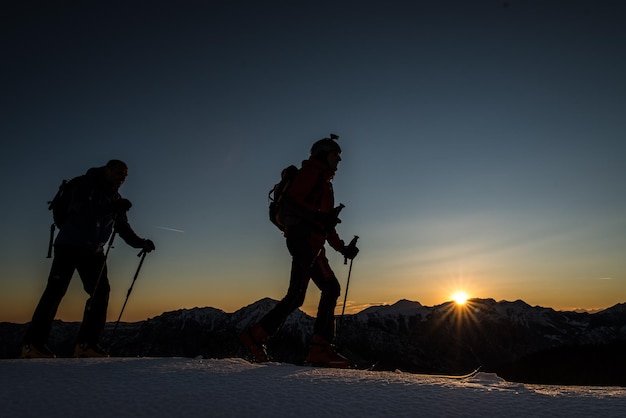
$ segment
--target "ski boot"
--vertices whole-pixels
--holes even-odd
[[[338,368],[343,369],[351,368],[352,366],[347,358],[336,352],[334,346],[326,339],[318,335],[314,335],[311,340],[309,353],[305,361],[305,363],[318,367]]]
[[[262,363],[270,361],[269,357],[266,350],[266,343],[269,339],[269,334],[264,330],[260,324],[257,324],[247,329],[240,335],[240,341],[244,346],[248,348],[252,356],[253,362]]]
[[[76,358],[100,358],[109,357],[109,354],[101,347],[97,344],[78,343],[75,347],[74,354],[73,356]]]
[[[21,353],[21,358],[25,359],[38,358],[56,358],[56,356],[45,343],[40,345],[29,343],[23,345]]]

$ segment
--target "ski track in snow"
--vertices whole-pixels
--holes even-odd
[[[626,409],[626,387],[582,387],[531,385],[507,382],[493,374],[481,373],[469,379],[457,380],[398,372],[380,372],[315,368],[276,363],[253,364],[241,359],[123,358],[100,359],[8,360],[0,360],[0,417],[149,417],[275,417],[279,416],[316,417],[348,416],[393,417],[551,416],[584,417],[594,416],[621,417]]]

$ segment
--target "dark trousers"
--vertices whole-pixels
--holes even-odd
[[[316,320],[314,324],[314,333],[320,335],[332,343],[335,333],[335,317],[334,312],[340,292],[340,285],[333,272],[325,255],[324,245],[324,239],[317,238],[306,231],[290,231],[287,237],[287,246],[292,256],[292,263],[290,281],[286,296],[269,312],[261,319],[260,324],[269,335],[273,335],[285,321],[288,315],[303,305],[310,278],[321,291]]]
[[[77,341],[81,343],[97,344],[105,325],[110,288],[107,273],[106,260],[102,253],[95,254],[87,253],[77,248],[67,247],[55,247],[55,253],[46,287],[34,312],[32,320],[24,338],[24,343],[39,344],[47,343],[53,321],[60,303],[66,292],[75,270],[79,273],[84,289],[91,296],[86,303],[83,318]],[[97,286],[95,293],[93,288]]]

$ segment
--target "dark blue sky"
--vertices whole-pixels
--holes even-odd
[[[230,311],[264,297],[280,298],[286,288],[290,260],[280,235],[266,219],[267,192],[283,167],[306,158],[312,142],[333,132],[339,134],[344,156],[334,185],[338,201],[346,204],[339,232],[346,240],[360,234],[362,251],[355,263],[348,302],[355,308],[407,298],[431,305],[446,301],[461,287],[472,296],[525,301],[559,309],[606,307],[626,299],[626,198],[623,192],[626,120],[626,6],[621,1],[414,1],[271,1],[115,1],[37,3],[25,1],[14,7],[3,6],[0,45],[2,52],[2,189],[8,197],[1,210],[3,233],[0,243],[0,320],[28,321],[45,282],[50,260],[44,259],[50,215],[45,206],[60,182],[116,157],[128,162],[131,174],[120,192],[134,203],[130,218],[138,234],[154,239],[159,250],[148,257],[136,301],[126,312],[132,320],[183,307],[213,306]],[[119,242],[111,256],[113,290],[110,317],[116,315],[137,262],[134,251]],[[62,318],[77,319],[85,299],[77,282],[59,312]],[[347,271],[338,256],[331,259],[342,284]],[[312,288],[305,309],[314,313],[317,295]]]

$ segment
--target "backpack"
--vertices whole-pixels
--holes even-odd
[[[48,202],[48,209],[52,211],[53,220],[54,224],[58,227],[62,226],[66,219],[69,211],[69,207],[71,200],[72,191],[71,188],[76,183],[72,180],[63,180],[56,194],[52,200]]]
[[[75,183],[75,179],[70,180],[63,180],[57,192],[52,200],[48,202],[48,210],[52,210],[53,222],[50,228],[50,238],[47,258],[51,258],[55,227],[61,227],[67,218],[69,212],[72,194],[72,189]]]
[[[281,219],[284,206],[284,202],[286,197],[286,193],[299,170],[295,165],[290,165],[282,170],[281,175],[281,180],[268,192],[269,208],[269,216],[270,220],[279,230],[284,231],[285,228]]]

